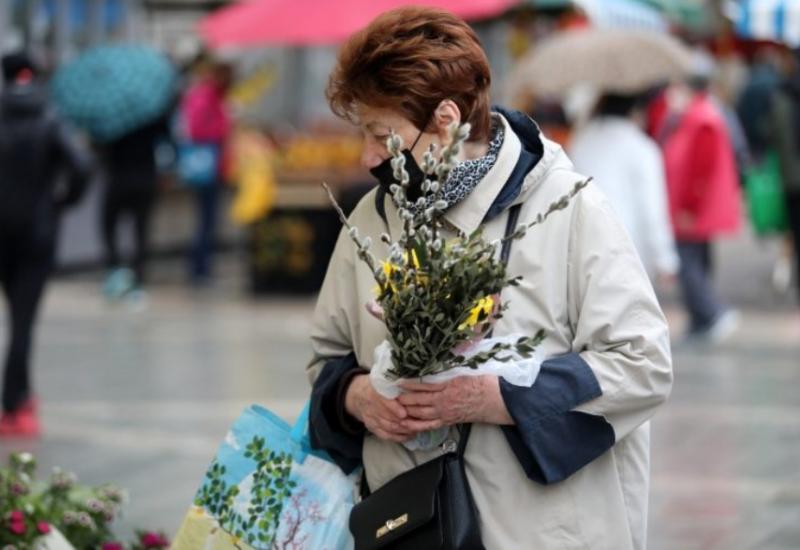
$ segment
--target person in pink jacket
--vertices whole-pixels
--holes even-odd
[[[232,80],[232,69],[228,64],[214,63],[186,90],[180,105],[180,113],[184,137],[191,143],[217,145],[219,152],[218,181],[209,185],[199,186],[194,189],[197,200],[197,227],[191,255],[190,276],[194,284],[205,284],[211,277],[211,259],[213,248],[219,197],[222,177],[222,160],[224,155],[225,145],[231,134],[231,119],[225,101],[225,97]]]
[[[708,91],[708,77],[696,76],[689,83],[670,88],[660,100],[661,104],[654,111],[653,129],[664,155],[669,209],[681,265],[679,276],[685,306],[690,318],[688,336],[717,341],[726,337],[738,326],[738,314],[720,303],[712,284],[712,243],[718,236],[735,233],[739,229],[741,221],[740,191],[734,151],[723,115],[715,105]]]

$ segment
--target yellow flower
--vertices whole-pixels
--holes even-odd
[[[418,270],[420,269],[420,263],[417,256],[416,252],[413,248],[411,251],[412,257],[412,263],[414,268]],[[408,253],[404,254],[404,262],[408,264],[408,258],[407,254]]]
[[[387,261],[382,262],[382,264],[384,273],[388,279],[389,278],[390,278],[394,270],[396,270],[398,267],[394,264],[388,261]]]
[[[383,271],[387,279],[389,287],[391,288],[393,292],[396,292],[396,287],[392,280],[393,276],[396,272],[401,271],[402,267],[408,264],[408,252],[403,252],[403,266],[395,264],[387,260],[382,262]],[[420,267],[420,263],[416,251],[412,250],[411,253],[411,262],[417,273],[415,279],[418,284],[423,283],[427,281],[427,276],[419,273]]]
[[[478,300],[476,305],[470,310],[468,318],[464,322],[459,325],[458,329],[461,330],[468,328],[474,327],[481,319],[486,320],[493,310],[495,305],[494,299],[489,295]]]

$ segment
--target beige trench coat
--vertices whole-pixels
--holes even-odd
[[[649,470],[649,419],[668,396],[672,381],[668,328],[648,279],[630,240],[603,194],[591,185],[580,192],[567,209],[556,213],[512,246],[508,271],[511,276],[523,275],[522,285],[504,290],[503,297],[511,306],[496,326],[495,335],[516,331],[533,335],[541,327],[548,333],[543,345],[548,357],[578,351],[598,380],[603,395],[583,404],[575,410],[602,416],[613,426],[616,442],[612,448],[562,482],[544,486],[528,479],[498,426],[475,424],[465,457],[468,476],[480,516],[483,540],[487,550],[532,549],[638,550],[646,547]],[[312,383],[326,359],[354,352],[360,365],[370,368],[374,349],[385,337],[385,327],[368,313],[363,305],[373,298],[376,285],[368,268],[356,258],[356,249],[345,232],[340,234],[316,308],[311,336],[314,358],[308,369]],[[527,176],[516,202],[522,204],[519,222],[530,221],[581,179],[559,145],[544,139],[544,156]],[[446,214],[446,221],[465,233],[475,229],[514,168],[522,144],[503,118],[507,133],[496,163],[472,194]],[[410,452],[402,446],[367,435],[362,449],[369,486],[374,490],[397,475],[433,457],[438,452]],[[388,256],[388,248],[378,238],[387,228],[375,209],[374,189],[359,204],[349,219],[363,234],[372,236],[373,252],[382,259]],[[501,238],[507,221],[505,212],[485,224],[485,239]],[[386,205],[390,233],[396,238],[402,227],[393,204],[387,196]]]

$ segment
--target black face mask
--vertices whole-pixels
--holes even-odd
[[[402,153],[406,160],[405,165],[405,169],[409,176],[409,182],[407,190],[407,198],[412,201],[416,201],[421,195],[421,187],[425,178],[425,174],[416,161],[412,153],[413,150],[423,133],[421,130],[411,147],[403,150]],[[390,187],[392,184],[399,183],[394,177],[394,172],[391,165],[392,157],[389,157],[380,164],[369,171],[377,179],[380,186],[384,188],[387,193],[390,193]]]

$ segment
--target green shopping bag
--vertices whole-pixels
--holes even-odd
[[[770,151],[760,163],[747,171],[744,177],[745,194],[750,218],[755,231],[759,235],[765,235],[784,232],[787,228],[786,209],[781,177],[779,158],[776,152]]]

